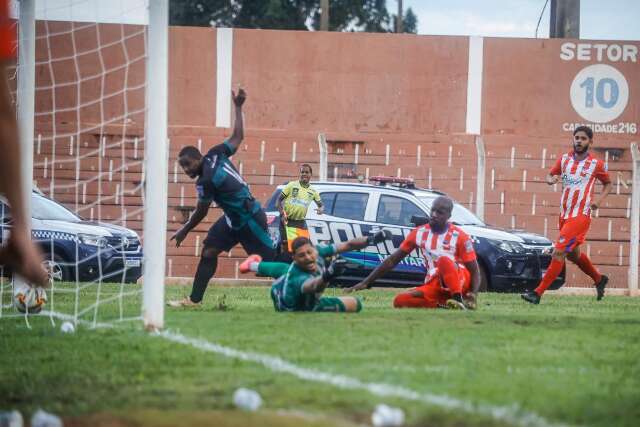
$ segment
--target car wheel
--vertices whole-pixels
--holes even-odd
[[[68,281],[70,276],[69,267],[65,265],[66,261],[60,255],[54,254],[53,260],[49,259],[42,262],[43,266],[47,272],[49,277],[49,281],[61,282],[62,281]]]
[[[489,281],[486,269],[482,263],[478,262],[481,280],[480,287],[480,292],[485,292],[489,291]]]

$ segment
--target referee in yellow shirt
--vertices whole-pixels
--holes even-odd
[[[305,219],[310,202],[315,201],[318,215],[323,213],[323,206],[322,201],[318,192],[310,186],[309,182],[312,175],[312,167],[308,164],[302,164],[300,167],[300,179],[297,181],[292,181],[287,184],[278,198],[276,205],[280,213],[286,236],[288,253],[292,252],[292,242],[298,237],[302,236],[308,238],[309,236]]]

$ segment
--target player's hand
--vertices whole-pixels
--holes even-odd
[[[316,209],[316,213],[319,215],[321,215],[325,212],[324,211],[323,207],[319,207]]]
[[[246,99],[246,93],[243,88],[239,88],[238,91],[237,96],[233,90],[232,91],[232,98],[234,103],[236,107],[242,107]]]
[[[29,283],[37,286],[46,287],[49,282],[47,273],[42,264],[42,256],[39,250],[34,244],[28,236],[28,233],[21,232],[14,228],[6,246],[0,249],[0,264],[9,267],[23,278]]]
[[[599,208],[598,204],[594,202],[595,203],[591,203],[590,207],[592,211],[595,211],[599,209]]]
[[[377,232],[373,234],[370,234],[367,238],[367,244],[371,246],[372,245],[380,243],[386,240],[390,240],[392,238],[392,234],[389,230],[385,229],[382,229]]]
[[[463,298],[465,306],[469,309],[472,310],[476,310],[477,308],[477,295],[473,293],[469,293]]]
[[[553,185],[559,182],[559,175],[549,175],[546,177],[546,181],[548,185]]]
[[[323,280],[325,283],[328,282],[335,277],[342,275],[346,269],[346,265],[348,261],[342,258],[337,258],[330,263],[330,264],[325,270],[322,275]]]
[[[173,234],[170,240],[175,240],[176,242],[176,248],[180,248],[181,244],[186,237],[188,233],[188,232],[181,228]]]
[[[350,293],[355,291],[359,291],[364,289],[368,289],[370,287],[365,282],[361,282],[351,287],[345,289],[343,290],[347,293]]]

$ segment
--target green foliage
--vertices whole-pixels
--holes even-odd
[[[527,305],[516,295],[482,294],[477,312],[458,312],[442,310],[397,310],[390,307],[394,291],[373,290],[360,293],[365,309],[359,314],[274,313],[265,287],[210,288],[202,307],[191,309],[166,309],[166,323],[169,330],[241,350],[277,356],[303,367],[353,377],[364,381],[394,384],[424,393],[443,395],[471,402],[499,406],[515,405],[542,416],[553,423],[605,426],[635,425],[639,415],[640,366],[636,360],[640,350],[640,299],[610,296],[598,304],[593,297],[545,295],[540,306]],[[122,323],[111,329],[90,330],[82,325],[74,335],[63,335],[48,317],[33,317],[30,331],[22,318],[0,319],[0,409],[20,409],[26,415],[40,407],[64,416],[69,425],[167,425],[221,425],[361,425],[369,422],[373,406],[382,402],[404,408],[410,425],[464,426],[500,425],[480,416],[397,399],[383,399],[361,391],[341,389],[272,372],[262,366],[197,350],[144,333],[139,323]],[[231,397],[237,387],[255,388],[263,397],[266,407],[257,414],[245,414],[233,409]],[[55,295],[56,311],[73,312],[73,293]],[[100,307],[100,322],[119,315],[116,299],[111,307]],[[167,287],[167,298],[176,298],[189,292],[185,287]],[[125,313],[139,313],[140,300],[126,299]],[[83,291],[83,307],[95,301],[95,295]],[[101,293],[117,293],[118,286],[102,285]],[[338,295],[342,292],[330,289],[328,295]]]
[[[224,0],[170,0],[170,24],[188,26],[218,26],[242,28],[281,29],[297,30],[320,29],[320,0],[240,0],[236,1]],[[386,0],[330,0],[330,18],[329,27],[331,31],[392,32],[394,27],[392,17],[387,10]],[[406,32],[417,32],[417,17],[409,7],[406,13],[404,24]]]

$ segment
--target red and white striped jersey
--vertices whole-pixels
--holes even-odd
[[[471,238],[460,228],[452,224],[448,224],[448,229],[442,233],[434,233],[431,229],[429,223],[413,229],[403,242],[399,248],[408,253],[417,248],[420,250],[425,260],[428,273],[428,277],[433,275],[435,270],[435,264],[439,257],[444,256],[459,264],[469,262],[476,259],[476,255]]]
[[[591,212],[591,204],[595,181],[597,179],[603,184],[609,183],[610,179],[606,166],[602,160],[597,159],[590,154],[584,159],[580,161],[574,159],[573,150],[559,158],[549,172],[552,175],[560,175],[562,180],[563,187],[560,208],[561,209],[560,218],[565,219],[571,218],[581,215],[590,216]]]

